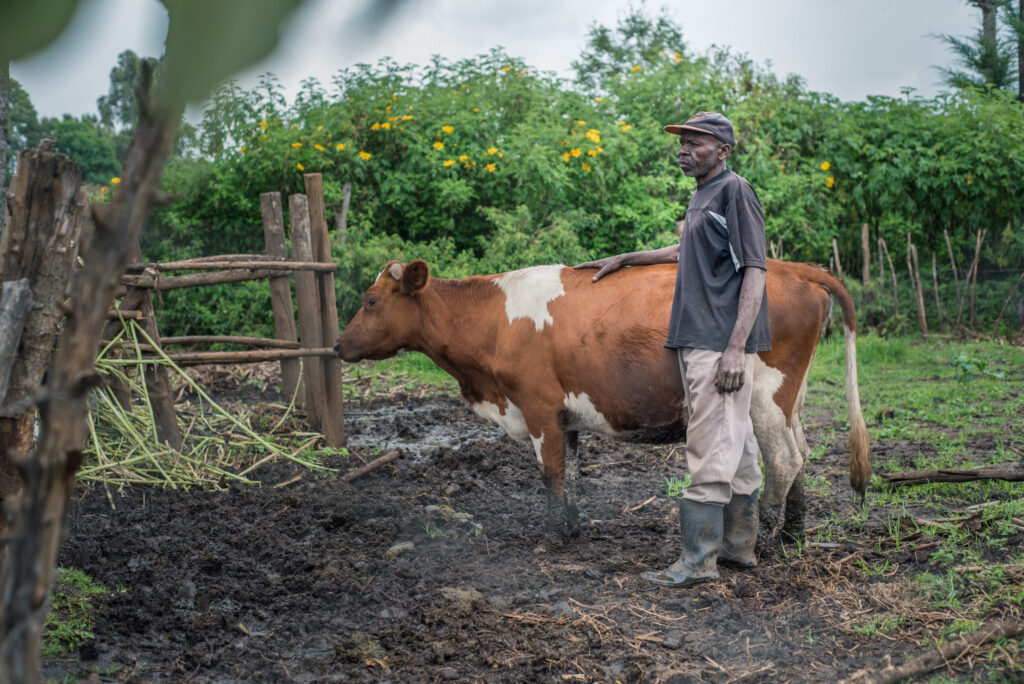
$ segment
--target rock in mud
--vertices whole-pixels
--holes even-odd
[[[414,549],[415,545],[413,542],[406,541],[395,544],[385,551],[383,555],[384,558],[391,559],[395,558],[402,553]]]

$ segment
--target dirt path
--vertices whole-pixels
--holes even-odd
[[[790,557],[765,558],[754,572],[724,571],[721,582],[682,592],[655,588],[638,580],[638,572],[667,565],[679,552],[674,500],[665,498],[664,478],[685,476],[685,468],[671,449],[625,445],[600,438],[585,438],[580,509],[590,518],[581,536],[562,546],[543,532],[544,495],[533,453],[481,423],[459,399],[407,403],[404,409],[354,409],[349,418],[354,460],[371,458],[382,448],[404,440],[410,454],[350,484],[285,466],[263,473],[263,488],[235,488],[226,493],[145,489],[113,496],[114,510],[102,487],[81,493],[60,562],[82,569],[109,587],[121,587],[100,614],[91,640],[80,649],[81,664],[50,663],[51,677],[82,667],[117,672],[114,678],[138,681],[250,682],[413,681],[633,681],[680,682],[835,681],[891,652],[901,653],[913,645],[909,636],[867,637],[850,628],[859,615],[879,606],[913,600],[892,576],[926,569],[929,550],[908,544],[894,572],[868,579],[856,564],[876,561],[869,546],[847,543],[788,550]],[[812,463],[811,476],[830,482],[832,495],[809,494],[808,525],[850,515],[844,444]],[[416,451],[416,435],[437,424],[449,428]]]

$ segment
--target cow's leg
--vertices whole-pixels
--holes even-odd
[[[571,536],[577,533],[579,520],[576,483],[578,472],[578,455],[579,445],[578,432],[565,430],[553,422],[545,425],[542,429],[532,424],[530,426],[530,434],[546,486],[548,495],[546,524],[549,530],[562,536]]]
[[[793,480],[786,498],[785,514],[782,528],[787,537],[796,540],[804,539],[806,504],[805,495],[805,478],[806,466],[809,455],[809,448],[799,415],[793,419],[793,430],[795,442],[801,458],[802,466]]]
[[[766,365],[758,359],[755,363],[754,384],[751,405],[751,418],[763,462],[764,483],[760,498],[760,530],[757,543],[763,550],[774,541],[783,525],[787,499],[790,489],[802,467],[803,463],[793,430],[788,426],[784,412],[774,401],[775,392],[782,384],[782,372]]]

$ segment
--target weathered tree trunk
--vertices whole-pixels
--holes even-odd
[[[270,278],[269,283],[276,338],[290,342],[297,341],[297,333],[292,302],[290,278],[284,274]],[[287,252],[283,224],[283,216],[280,192],[260,194],[266,249],[268,258],[287,259]],[[294,399],[297,406],[301,407],[305,406],[304,387],[300,387],[300,362],[296,359],[282,359],[280,363],[282,376],[282,392],[288,400]]]
[[[81,172],[66,156],[55,152],[51,138],[37,148],[23,151],[18,155],[18,174],[12,178],[11,220],[0,239],[0,280],[9,281],[27,279],[32,293],[32,304],[21,331],[17,356],[11,368],[4,407],[22,406],[18,410],[0,411],[0,425],[0,503],[10,500],[20,487],[17,469],[31,448],[33,424],[36,413],[32,398],[38,395],[44,374],[51,361],[54,343],[63,317],[61,305],[72,271],[78,227],[75,199],[81,180]]]
[[[916,249],[912,243],[910,232],[907,235],[907,264],[920,328],[923,336],[927,338],[928,332],[924,305],[923,288],[920,277]]]
[[[300,337],[303,347],[319,347],[322,336],[319,312],[320,300],[315,275],[311,272],[295,273],[296,295],[298,308]],[[306,411],[312,425],[323,430],[326,400],[326,388],[320,360],[316,358],[303,359],[303,379],[306,389]],[[308,201],[306,195],[294,194],[289,197],[293,257],[300,260],[314,260],[310,235]]]
[[[351,197],[352,187],[350,183],[346,183],[343,187],[343,200],[340,212],[335,215],[335,240],[339,246],[343,246],[346,244],[348,231],[347,224],[347,219],[349,211]]]
[[[22,494],[10,509],[13,525],[0,564],[0,681],[38,683],[40,676],[40,640],[43,621],[46,615],[57,553],[65,534],[69,502],[87,431],[88,391],[99,382],[94,371],[96,351],[117,284],[147,216],[158,195],[160,177],[173,144],[183,107],[176,107],[160,116],[153,104],[147,102],[127,156],[120,185],[111,204],[94,207],[96,229],[82,269],[77,273],[70,306],[40,405],[42,432],[35,452],[17,463],[24,482]],[[56,181],[53,163],[36,182],[42,185]],[[23,167],[19,161],[19,184]]]
[[[346,440],[344,427],[342,362],[335,356],[321,358],[321,365],[326,391],[322,429],[328,446],[339,447],[344,446]],[[311,242],[313,257],[317,262],[326,263],[332,260],[323,193],[322,176],[318,174],[304,174],[310,218]],[[316,280],[318,289],[321,343],[324,348],[332,348],[339,335],[339,324],[333,271],[317,273]]]

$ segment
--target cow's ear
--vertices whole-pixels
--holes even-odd
[[[424,288],[429,280],[429,266],[424,260],[415,260],[407,264],[402,275],[401,285],[403,290],[408,294],[412,294]]]

